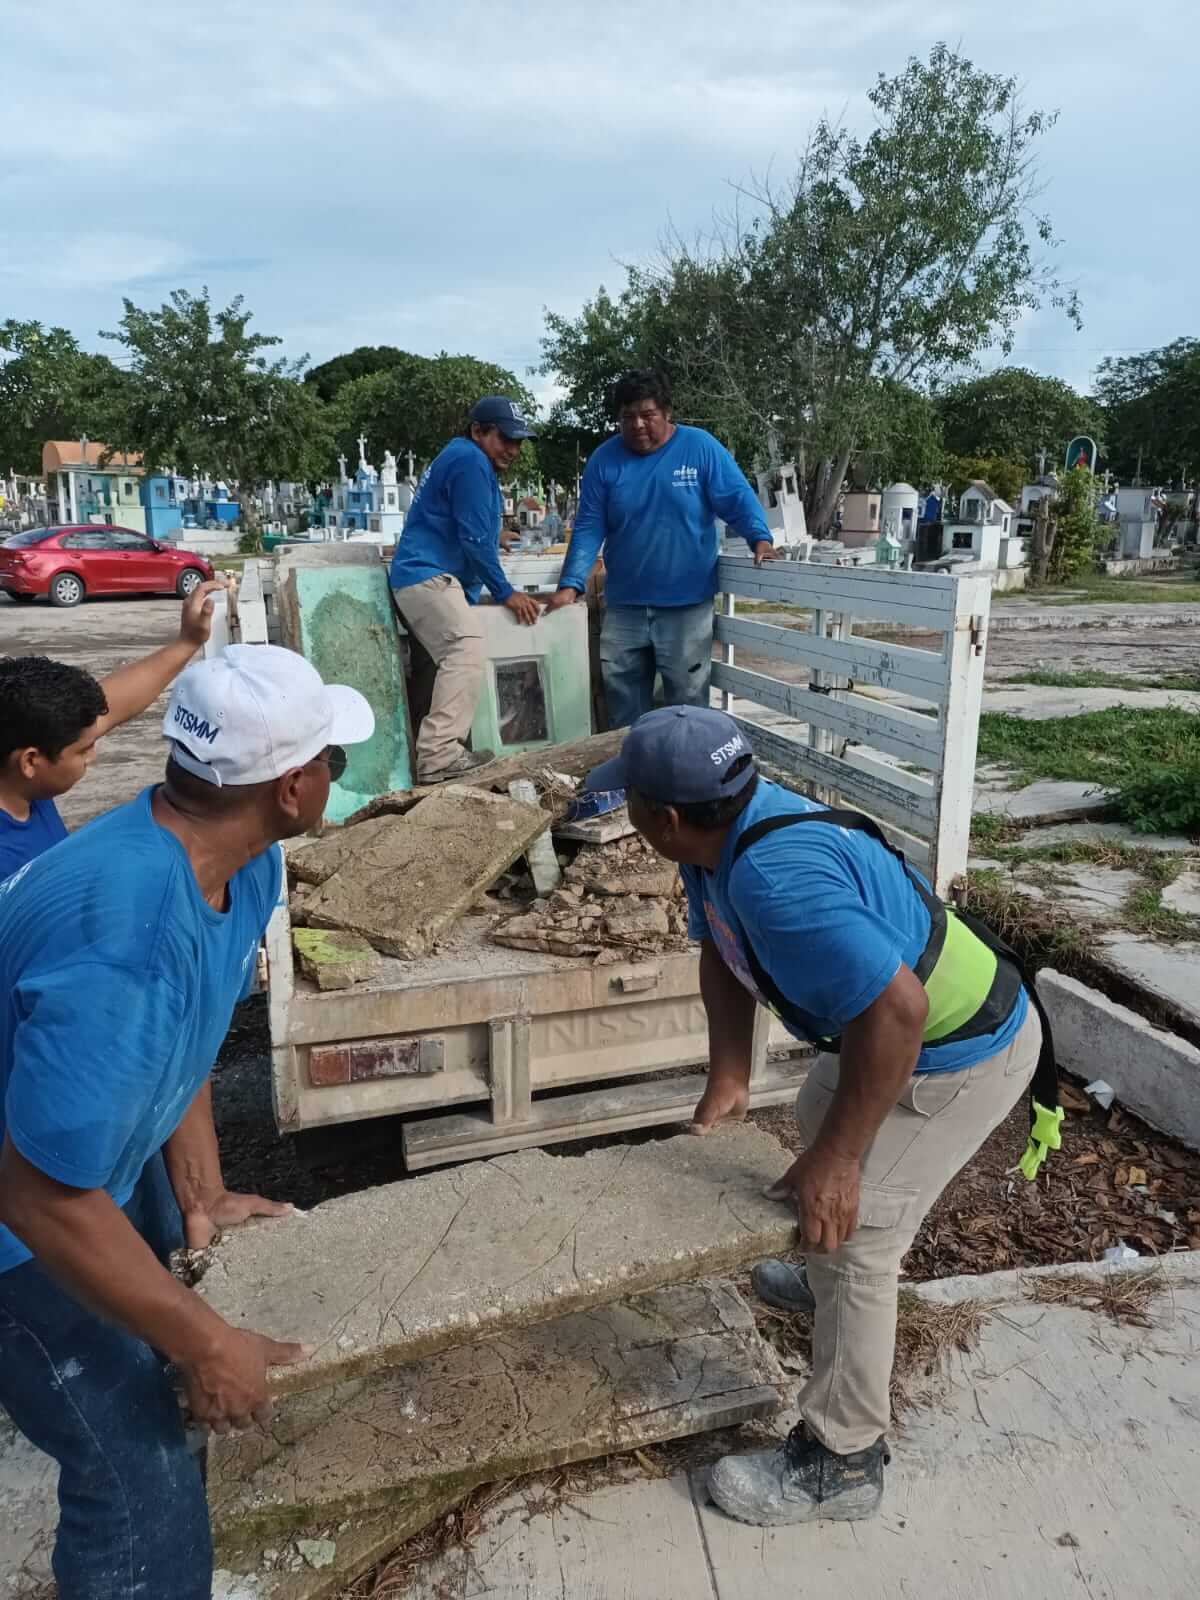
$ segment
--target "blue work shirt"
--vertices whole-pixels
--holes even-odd
[[[52,1179],[77,1189],[104,1189],[118,1207],[127,1203],[145,1164],[175,1132],[212,1067],[237,1001],[250,989],[257,947],[279,894],[281,853],[272,847],[244,866],[229,883],[228,909],[222,914],[206,904],[180,840],[153,820],[148,788],[138,798],[86,826],[0,884],[0,1128],[26,1160]],[[0,1273],[31,1259],[29,1250],[0,1225]]]
[[[608,606],[649,607],[684,607],[712,599],[717,587],[718,538],[716,520],[719,516],[752,547],[759,541],[772,542],[762,507],[734,458],[712,435],[699,428],[677,425],[669,441],[646,456],[628,450],[619,436],[606,441],[590,457],[583,476],[579,508],[559,585],[583,592],[603,543],[606,572],[605,595]]]
[[[0,808],[0,881],[68,836],[53,799],[36,799],[31,802],[29,817],[24,821],[17,820]]]
[[[754,798],[729,830],[716,873],[685,865],[681,870],[688,900],[690,938],[711,938],[728,967],[760,1001],[743,949],[742,929],[760,963],[789,1002],[813,1019],[816,1037],[835,1037],[882,994],[903,964],[914,969],[929,939],[930,915],[898,859],[867,834],[834,826],[802,825],[778,830],[756,840],[729,869],[740,833],[765,817],[825,808],[760,778]],[[990,1035],[921,1049],[916,1073],[960,1071],[995,1054],[1009,1044],[1025,1021],[1029,999],[1022,987],[1006,1021]]]
[[[468,438],[451,440],[421,476],[390,566],[390,585],[396,590],[446,574],[459,579],[468,603],[475,604],[484,585],[499,604],[514,592],[500,568],[499,542],[503,505],[497,474],[483,450]]]

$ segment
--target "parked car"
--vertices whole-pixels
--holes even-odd
[[[53,606],[68,607],[79,604],[86,596],[141,593],[174,593],[184,598],[202,582],[213,577],[213,567],[205,557],[156,540],[133,530],[111,525],[86,524],[33,528],[12,535],[0,543],[0,589],[17,602],[29,603],[39,596],[46,596]]]

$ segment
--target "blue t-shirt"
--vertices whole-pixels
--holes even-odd
[[[230,882],[228,910],[219,914],[203,899],[181,842],[153,820],[148,788],[137,799],[94,821],[0,884],[0,1127],[27,1162],[71,1188],[104,1189],[119,1207],[128,1201],[144,1165],[177,1128],[214,1063],[234,1009],[253,979],[256,950],[279,894],[281,853],[272,847],[246,865]],[[30,1259],[30,1251],[0,1225],[0,1273]]]
[[[736,461],[719,441],[702,429],[679,424],[665,445],[645,456],[628,450],[619,436],[608,440],[591,455],[582,479],[580,503],[560,583],[583,592],[600,550],[604,546],[606,603],[611,606],[682,607],[710,600],[717,590],[718,516],[751,544],[771,540],[763,509]]]
[[[67,831],[52,799],[32,800],[29,818],[21,822],[0,808],[0,881],[5,878],[67,837]]]
[[[693,866],[680,868],[688,898],[690,938],[711,938],[727,965],[750,991],[757,993],[742,947],[739,925],[780,992],[798,1009],[812,1018],[816,1037],[835,1037],[882,994],[903,964],[914,969],[928,941],[931,917],[897,858],[867,834],[834,826],[803,825],[780,829],[757,840],[729,870],[734,848],[743,830],[770,816],[824,809],[804,798],[760,778],[757,793],[730,830],[715,874]],[[1022,988],[1006,1021],[990,1035],[922,1049],[915,1071],[925,1073],[962,1070],[997,1053],[1011,1042],[1025,1020],[1029,1000]]]
[[[469,603],[475,604],[484,585],[499,604],[514,592],[503,573],[498,556],[503,504],[497,474],[483,450],[470,439],[456,438],[445,447],[421,476],[391,563],[390,584],[396,590],[445,574],[458,578]]]

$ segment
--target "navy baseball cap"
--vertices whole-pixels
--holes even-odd
[[[717,800],[737,795],[751,780],[755,771],[753,760],[732,778],[729,771],[740,758],[751,753],[749,742],[732,718],[720,711],[699,707],[664,707],[645,714],[633,724],[617,757],[590,771],[584,785],[587,790],[635,789],[649,799],[672,806]]]
[[[533,439],[538,437],[529,427],[522,409],[519,404],[504,396],[492,396],[479,399],[468,416],[471,422],[498,427],[505,437],[511,440]]]

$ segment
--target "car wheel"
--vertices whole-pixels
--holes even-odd
[[[58,607],[72,607],[79,604],[84,597],[85,587],[83,580],[73,573],[65,572],[58,575],[49,586],[48,597],[52,605]]]
[[[194,568],[186,568],[179,575],[176,586],[176,593],[181,598],[187,598],[204,580],[203,574]]]

